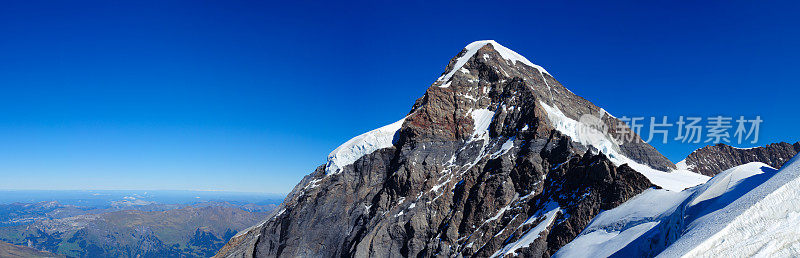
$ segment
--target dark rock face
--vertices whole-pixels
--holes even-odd
[[[785,162],[789,161],[793,157],[800,151],[800,141],[792,145],[785,142],[780,142],[767,145],[763,147],[758,147],[747,149],[741,149],[722,144],[704,147],[693,152],[684,161],[689,170],[705,175],[712,176],[733,167],[753,162],[761,162],[777,169],[781,168]]]
[[[599,212],[613,208],[653,185],[643,176],[626,165],[617,166],[605,155],[562,134],[553,124],[544,105],[557,108],[568,118],[576,120],[584,113],[602,117],[611,129],[617,120],[589,102],[571,93],[542,69],[504,58],[502,46],[488,43],[481,46],[473,56],[466,56],[467,48],[449,63],[447,72],[457,69],[448,80],[439,80],[417,101],[394,137],[393,146],[369,153],[336,171],[327,171],[324,164],[303,179],[268,220],[236,236],[218,253],[217,257],[332,257],[487,256],[502,254],[536,257],[549,256],[578,235]],[[636,136],[636,140],[618,147],[617,151],[632,159],[655,168],[667,169],[675,166]],[[481,112],[492,114],[487,129],[479,121]],[[461,56],[469,59],[459,68],[455,65]]]

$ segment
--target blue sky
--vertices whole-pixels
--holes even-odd
[[[676,2],[638,1],[608,3],[484,2],[373,1],[340,3],[273,1],[11,1],[0,6],[0,172],[0,189],[173,189],[287,192],[305,175],[324,162],[327,154],[350,137],[400,119],[440,74],[451,57],[472,40],[493,39],[543,66],[569,89],[618,116],[685,115],[763,116],[760,144],[778,141],[798,141],[796,112],[800,63],[800,22],[797,2],[749,3],[741,1]],[[654,146],[676,162],[700,145],[673,143]]]

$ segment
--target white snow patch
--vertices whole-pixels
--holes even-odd
[[[467,51],[461,56],[457,58],[454,66],[451,71],[437,79],[437,81],[448,81],[456,71],[460,71],[467,62],[471,58],[476,54],[479,49],[488,44],[492,44],[495,50],[505,59],[514,63],[521,62],[538,70],[542,73],[546,73],[549,74],[545,69],[540,66],[534,64],[524,57],[492,40],[483,40],[481,41],[476,41],[469,44],[465,47]]]
[[[544,68],[538,65],[534,64],[526,58],[510,49],[506,48],[507,47],[501,45],[493,40],[487,40],[488,43],[492,44],[495,49],[503,58],[513,62],[515,65],[517,61],[539,70],[539,72],[549,74]]]
[[[463,96],[468,99],[469,99],[473,101],[477,101],[477,99],[473,97],[474,96],[468,94],[464,94]]]
[[[452,175],[449,179],[442,182],[438,184],[433,186],[430,191],[434,192],[438,192],[439,188],[440,189],[450,182],[451,182],[452,178]]]
[[[287,209],[283,208],[285,209],[282,209],[275,215],[276,217],[282,215],[285,211]]]
[[[601,111],[601,113],[610,117],[616,118],[616,117],[612,115],[604,109],[602,108],[600,109]]]
[[[610,160],[616,163],[621,163],[622,155],[618,152],[619,147],[612,140],[608,138],[605,132],[601,132],[566,116],[556,107],[551,107],[543,102],[539,101],[540,104],[545,110],[551,123],[555,128],[555,129],[568,136],[573,140],[585,146],[593,146],[608,156]]]
[[[694,166],[688,166],[685,159],[675,164],[677,169],[680,170],[690,170],[694,168]]]
[[[393,141],[395,133],[400,129],[406,117],[396,122],[379,128],[355,137],[338,147],[328,155],[328,162],[326,166],[326,174],[336,174],[344,167],[353,163],[360,158],[377,150],[393,146]]]
[[[490,157],[492,159],[496,158],[504,154],[510,150],[514,145],[514,138],[510,138],[505,142],[504,142],[499,150],[494,153],[491,154]]]
[[[710,177],[687,170],[673,170],[669,172],[666,172],[654,169],[646,165],[638,163],[627,158],[624,158],[629,166],[646,177],[654,184],[660,186],[665,189],[673,191],[681,191],[688,188],[702,184],[708,181]]]
[[[547,229],[553,222],[557,214],[561,209],[557,207],[553,209],[548,211],[544,216],[544,220],[531,229],[516,241],[508,244],[493,254],[492,257],[503,256],[511,254],[515,254],[518,249],[521,248],[527,247],[535,241],[539,237],[540,233]]]
[[[527,194],[526,195],[521,197],[520,200],[525,200],[536,195],[538,193],[534,190],[533,190]],[[533,186],[538,185],[539,182],[537,182],[533,184],[535,185]]]
[[[658,222],[646,222],[632,227],[623,231],[607,231],[603,230],[593,231],[574,240],[567,245],[561,248],[553,257],[609,257],[613,254],[626,246],[643,234],[659,224]]]
[[[310,181],[309,181],[303,189],[307,189],[311,188],[312,189],[318,186],[320,181],[322,181],[322,179],[314,179]]]
[[[489,110],[484,108],[485,109],[480,109],[472,110],[470,113],[474,123],[473,139],[478,139],[488,137],[488,129],[492,121],[495,112]]]
[[[761,146],[749,147],[744,148],[736,147],[735,147],[731,146],[735,149],[744,150],[748,150],[758,148]]]
[[[493,217],[492,217],[486,220],[484,223],[488,222],[493,221],[500,218],[506,211],[510,209],[510,205],[508,205],[500,209]]]

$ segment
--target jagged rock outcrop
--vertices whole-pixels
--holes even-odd
[[[672,163],[636,136],[632,142],[617,143],[614,138],[619,121],[591,103],[567,90],[546,71],[514,52],[492,41],[479,41],[471,44],[449,62],[445,72],[413,106],[408,115],[398,122],[354,138],[330,153],[328,164],[320,166],[297,185],[270,219],[237,235],[218,253],[217,257],[330,257],[463,256],[520,255],[530,257],[549,256],[575,237],[599,212],[613,208],[654,185],[646,176],[624,164],[632,163],[663,170],[674,168]],[[599,130],[582,131],[584,115],[597,118]]]
[[[704,175],[713,176],[730,168],[752,162],[762,162],[774,168],[780,168],[800,151],[800,142],[793,144],[783,142],[766,145],[762,147],[758,147],[743,149],[730,146],[722,143],[715,145],[706,146],[693,152],[683,161],[679,163],[687,169]]]

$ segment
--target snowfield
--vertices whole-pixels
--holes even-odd
[[[608,257],[624,248],[629,248],[634,240],[641,238],[649,231],[666,221],[678,210],[683,202],[692,194],[688,191],[679,192],[660,189],[649,189],[614,209],[603,212],[596,216],[577,238],[559,250],[553,257]],[[648,248],[644,246],[639,248]]]
[[[732,182],[736,175],[731,175],[732,178],[719,180],[718,184],[741,185],[751,178],[759,185],[735,199],[724,198],[726,193],[738,191],[734,188],[728,188],[728,192],[718,195],[725,206],[706,214],[688,225],[686,233],[676,242],[667,248],[660,256],[664,257],[685,256],[748,257],[756,256],[767,257],[790,257],[800,254],[800,194],[800,154],[784,165],[780,172],[764,171],[765,176],[757,177],[760,173],[739,180],[737,184]],[[719,189],[709,190],[714,195],[718,194]],[[739,176],[746,176],[746,171],[739,171]],[[707,212],[716,207],[706,207]],[[760,184],[761,179],[768,179]]]
[[[559,250],[554,257],[655,256],[664,257],[790,257],[800,254],[800,179],[800,154],[787,163],[779,172],[765,164],[756,162],[734,167],[719,174],[704,184],[679,192],[651,188],[614,209],[600,213],[577,238]]]
[[[533,228],[528,231],[521,237],[517,241],[508,244],[503,248],[494,253],[491,257],[502,257],[506,255],[514,255],[518,249],[530,246],[534,241],[540,237],[540,233],[542,232],[552,225],[555,219],[557,214],[561,211],[560,207],[556,207],[551,209],[542,216],[543,220],[539,223]],[[534,220],[540,217],[530,217],[523,225],[532,223]]]

